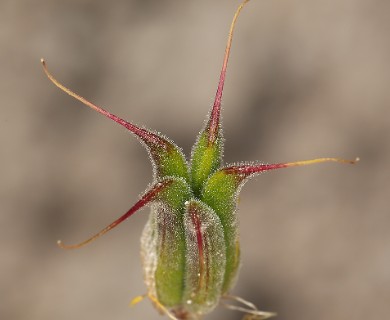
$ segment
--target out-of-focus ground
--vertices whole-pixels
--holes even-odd
[[[0,128],[0,320],[135,319],[161,319],[147,301],[129,309],[127,304],[134,296],[145,292],[139,255],[139,239],[149,211],[141,211],[112,233],[79,251],[62,251],[56,247],[57,238],[69,243],[80,241],[106,225],[128,209],[152,180],[152,171],[146,153],[135,139],[118,126],[91,111],[58,90],[45,78],[38,59],[45,57],[53,73],[71,88],[124,118],[163,132],[182,146],[187,155],[213,101],[230,21],[239,1],[222,0],[174,1],[124,0],[115,1],[1,0],[0,5],[0,93],[1,105]],[[302,320],[387,319],[390,311],[390,36],[390,2],[386,0],[253,1],[244,9],[237,25],[225,90],[223,117],[226,140],[225,162],[256,159],[271,163],[326,156],[361,157],[361,162],[355,166],[332,164],[282,170],[264,174],[244,187],[240,200],[241,241],[243,266],[234,293],[258,304],[262,309],[279,312],[279,320]],[[240,319],[240,314],[220,308],[207,319]]]

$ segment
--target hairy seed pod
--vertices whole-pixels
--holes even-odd
[[[123,126],[138,137],[149,153],[153,165],[154,181],[152,185],[136,203],[122,216],[94,236],[77,245],[65,245],[59,241],[59,246],[68,249],[81,247],[112,229],[145,205],[151,205],[151,212],[141,238],[141,252],[145,282],[148,289],[147,295],[158,310],[166,314],[172,319],[196,319],[212,311],[218,304],[222,298],[240,303],[242,307],[226,304],[228,308],[246,312],[248,319],[266,319],[274,314],[260,311],[254,305],[240,298],[228,295],[235,283],[240,265],[240,248],[236,207],[239,192],[246,181],[264,171],[331,161],[345,163],[356,162],[335,158],[322,158],[311,160],[273,164],[249,163],[222,165],[223,143],[222,127],[220,122],[221,102],[226,72],[236,20],[242,8],[250,0],[245,0],[236,11],[230,30],[218,86],[214,103],[204,126],[196,140],[188,163],[180,148],[173,142],[159,133],[139,127],[116,116],[87,100],[59,83],[49,72],[43,59],[42,63],[46,74],[53,83],[62,90],[91,108]],[[141,299],[137,297],[133,302],[137,302]]]

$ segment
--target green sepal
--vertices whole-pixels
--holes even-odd
[[[186,208],[184,216],[184,220],[186,244],[186,268],[185,287],[183,299],[183,304],[186,310],[191,314],[201,315],[210,312],[218,303],[221,294],[226,260],[225,253],[225,242],[222,224],[217,214],[208,206],[198,200],[192,199],[185,204]]]
[[[201,132],[192,150],[191,159],[192,159],[191,166],[191,183],[193,191],[196,196],[199,196],[204,183],[211,174],[220,167],[222,159],[223,140],[220,129],[217,137],[213,143],[209,143],[209,136],[206,128],[203,132]]]
[[[152,133],[157,139],[158,137],[157,143],[154,141],[148,141],[144,139],[140,139],[143,143],[148,151],[153,165],[153,170],[155,181],[169,176],[180,177],[184,178],[189,183],[189,178],[188,167],[187,162],[183,153],[181,149],[172,141],[159,133]]]
[[[182,178],[169,177],[168,180],[173,180],[170,185],[160,192],[153,205],[149,219],[143,233],[141,241],[142,247],[142,252],[145,274],[145,280],[149,288],[149,292],[156,296],[159,302],[163,305],[170,308],[181,304],[183,295],[186,257],[186,247],[184,231],[183,218],[185,203],[191,196],[191,192],[188,183]]]
[[[236,212],[238,192],[243,180],[241,177],[236,175],[227,173],[222,169],[211,175],[205,184],[201,194],[201,200],[212,208],[220,218],[224,233],[226,249],[226,267],[222,293],[226,293],[234,285],[239,267],[240,263],[240,253],[238,233],[237,231],[238,227]]]

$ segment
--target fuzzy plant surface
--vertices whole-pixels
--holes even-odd
[[[248,180],[265,171],[283,168],[326,162],[354,163],[355,161],[332,158],[323,158],[293,162],[270,164],[244,162],[236,164],[224,165],[222,159],[224,142],[220,118],[223,89],[235,24],[241,10],[249,0],[239,6],[234,16],[229,33],[221,72],[214,103],[203,128],[197,138],[188,161],[180,148],[163,134],[137,126],[111,113],[80,96],[58,82],[48,70],[45,61],[41,60],[47,77],[63,91],[99,113],[121,125],[138,138],[148,152],[153,165],[154,181],[139,200],[122,216],[94,236],[76,245],[66,245],[59,241],[57,245],[66,249],[79,248],[94,240],[115,227],[145,206],[151,206],[151,212],[141,238],[141,254],[148,297],[159,311],[172,319],[197,319],[213,310],[221,300],[234,300],[234,304],[224,303],[228,308],[245,312],[252,319],[266,319],[274,314],[260,311],[251,303],[229,294],[236,281],[240,263],[240,248],[237,215],[237,198],[242,187]],[[135,299],[134,304],[142,299],[141,295]]]

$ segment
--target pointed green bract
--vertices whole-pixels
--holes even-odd
[[[61,84],[49,71],[45,61],[41,59],[44,71],[53,84],[72,97],[83,103],[86,106],[112,120],[125,128],[141,140],[148,151],[151,157],[155,179],[156,180],[169,176],[183,177],[187,181],[189,181],[188,170],[186,161],[184,155],[179,147],[174,143],[160,134],[137,126],[113,114],[101,107],[93,103]]]
[[[183,152],[181,150],[176,144],[160,135],[158,135],[163,143],[158,144],[147,141],[143,141],[150,155],[153,164],[153,168],[155,179],[160,179],[169,176],[182,177],[189,183],[189,176],[187,163],[184,156]]]
[[[191,184],[193,191],[196,196],[199,196],[204,183],[211,173],[218,169],[221,163],[222,157],[222,149],[223,145],[221,132],[219,133],[217,138],[215,142],[211,143],[209,142],[208,137],[207,130],[203,130],[205,131],[201,132],[194,146],[192,151],[191,172]]]

